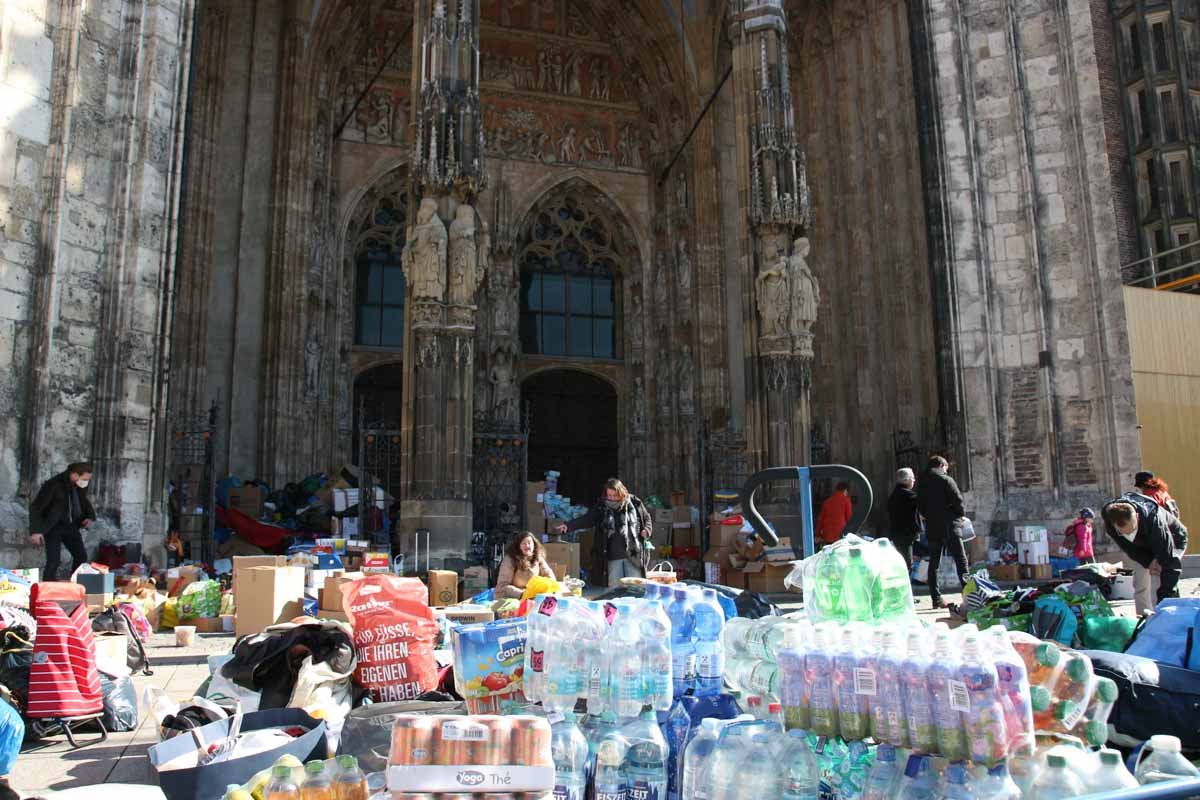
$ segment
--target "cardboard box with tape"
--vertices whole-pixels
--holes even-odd
[[[448,570],[430,570],[428,574],[429,602],[430,607],[441,607],[454,605],[458,604],[458,574]]]

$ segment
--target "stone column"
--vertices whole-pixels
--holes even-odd
[[[820,290],[807,264],[808,240],[797,236],[810,225],[810,207],[804,155],[797,143],[789,74],[786,19],[781,0],[731,0],[735,104],[739,157],[739,193],[748,212],[741,242],[742,262],[754,272],[753,289],[749,292],[757,318],[750,313],[747,342],[753,356],[750,368],[758,399],[751,404],[748,437],[759,466],[780,466],[809,463],[809,445],[812,332]]]
[[[413,196],[421,198],[416,220],[411,229],[404,257],[410,295],[405,363],[404,445],[407,453],[401,515],[402,546],[411,552],[413,530],[428,529],[433,557],[464,556],[469,543],[472,520],[471,454],[475,369],[476,298],[487,264],[490,242],[473,204],[487,182],[478,91],[479,79],[478,15],[474,3],[457,3],[448,8],[444,0],[422,0],[416,5],[414,27],[414,110],[416,121],[412,164]]]

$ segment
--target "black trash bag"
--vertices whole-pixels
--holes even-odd
[[[467,713],[463,702],[448,702],[431,699],[367,704],[353,710],[346,717],[339,742],[338,755],[355,755],[364,772],[378,772],[387,770],[393,727],[396,717],[406,714],[431,715],[459,715]],[[436,693],[426,693],[422,698],[445,697]]]
[[[766,596],[760,593],[748,591],[743,591],[734,598],[738,616],[743,618],[752,619],[780,615],[777,607],[770,603]]]
[[[106,609],[95,617],[92,621],[92,631],[98,633],[109,632],[125,634],[127,643],[127,665],[132,672],[140,671],[145,675],[153,675],[143,641],[120,608],[114,606]]]
[[[33,658],[33,647],[32,638],[25,626],[12,626],[0,632],[0,683],[9,689],[18,708],[24,709],[28,692],[29,674]]]
[[[113,732],[135,731],[139,724],[138,710],[138,698],[136,688],[130,676],[114,678],[102,672],[100,678],[103,696],[104,710],[102,720],[106,730]]]
[[[313,664],[327,663],[339,674],[349,672],[355,663],[354,647],[350,636],[342,626],[336,623],[306,623],[243,637],[234,644],[233,658],[221,667],[223,676],[244,688],[260,692],[260,710],[285,708],[290,700],[299,671],[306,657],[311,656]]]

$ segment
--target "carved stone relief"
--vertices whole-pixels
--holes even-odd
[[[632,421],[632,429],[635,434],[644,434],[646,430],[647,415],[645,386],[642,376],[638,376],[634,378],[634,387]]]
[[[449,228],[449,290],[448,301],[451,305],[462,306],[473,306],[478,285],[477,268],[478,251],[476,242],[475,209],[468,204],[461,204],[456,208],[455,218]]]
[[[669,354],[661,353],[658,358],[655,371],[655,390],[657,399],[658,415],[661,421],[667,419],[671,413],[672,406],[673,380],[671,359]]]
[[[405,269],[407,281],[414,299],[444,300],[446,288],[446,270],[448,238],[446,228],[437,215],[437,202],[431,198],[426,198],[421,201],[411,240],[406,250]]]
[[[676,383],[678,390],[680,415],[685,417],[694,416],[696,412],[695,403],[695,366],[690,346],[685,345],[677,357],[676,372]]]

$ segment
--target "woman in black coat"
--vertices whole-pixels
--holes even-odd
[[[584,516],[558,526],[557,533],[592,528],[595,532],[593,551],[593,564],[607,563],[608,586],[617,586],[623,577],[645,577],[652,529],[651,515],[640,499],[630,493],[621,481],[614,478],[606,482],[605,499]]]

